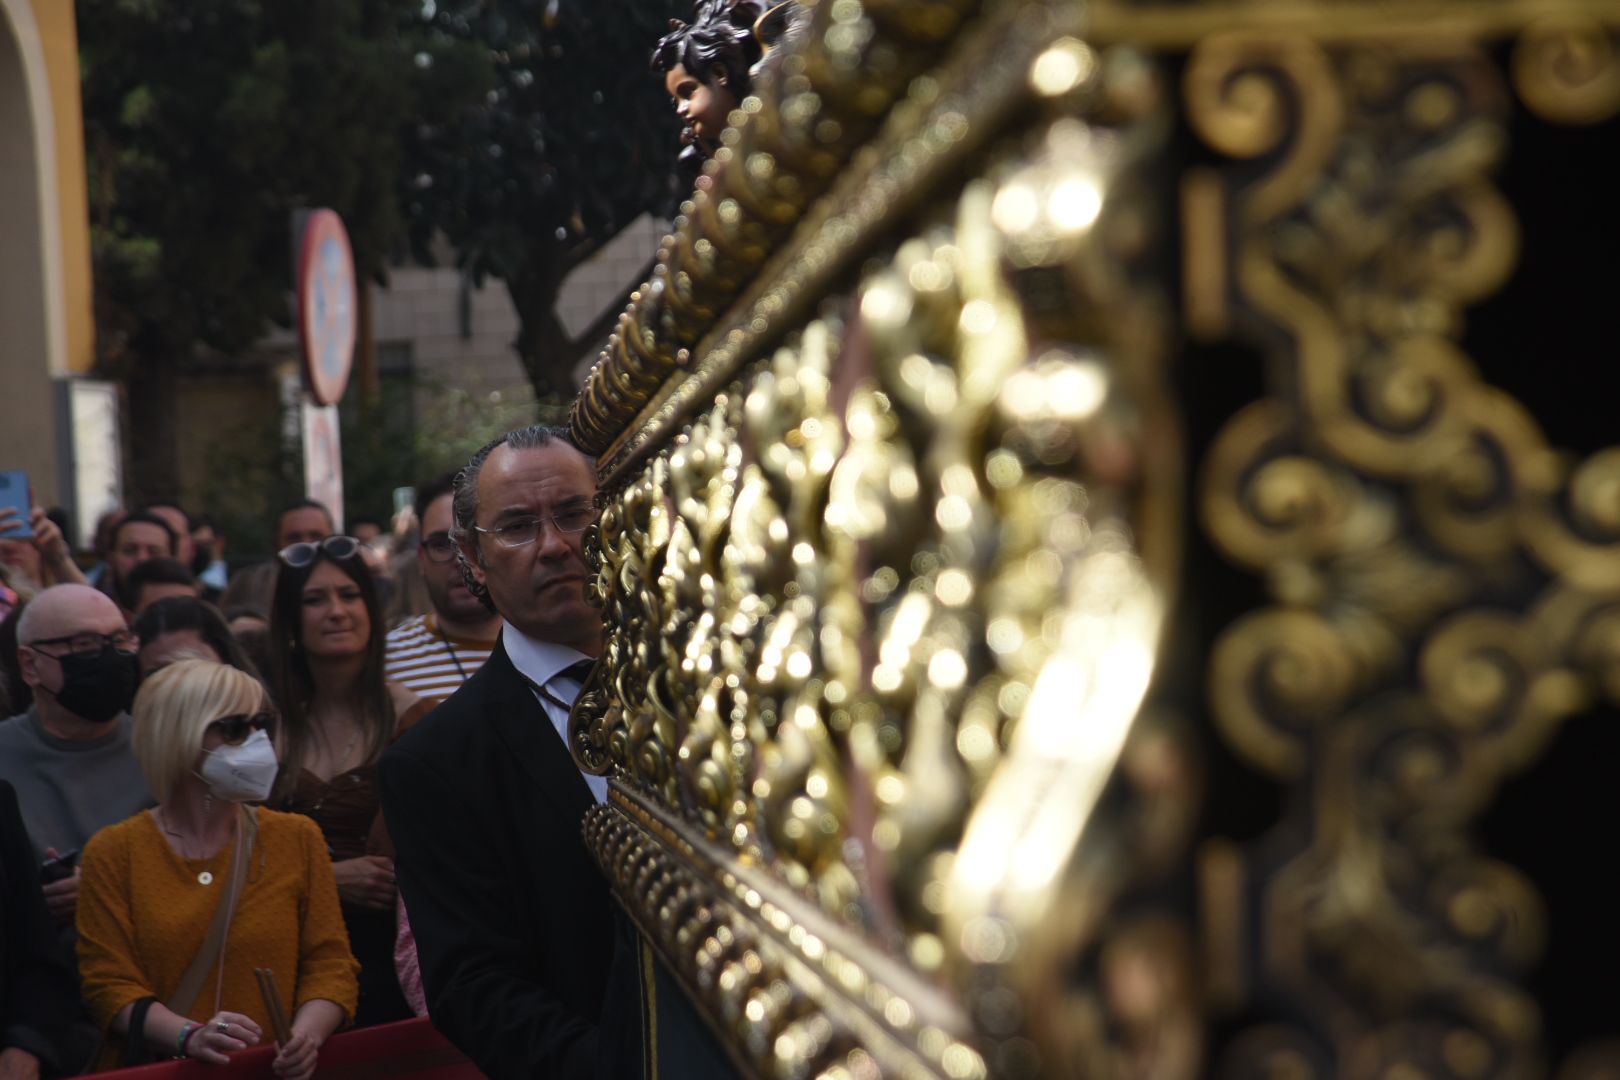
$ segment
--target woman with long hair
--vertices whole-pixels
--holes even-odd
[[[272,685],[281,718],[281,771],[275,797],[280,807],[311,816],[321,828],[330,849],[351,944],[362,966],[357,1027],[412,1016],[396,978],[393,961],[395,886],[391,846],[381,825],[375,766],[386,747],[428,708],[410,691],[384,680],[384,628],[375,587],[354,538],[335,535],[317,542],[293,544],[281,551],[271,613]]]
[[[253,806],[268,796],[278,766],[269,734],[272,718],[263,685],[245,672],[207,660],[189,659],[170,664],[147,679],[135,699],[132,750],[159,805],[98,832],[85,847],[77,913],[78,947],[85,1003],[108,1040],[97,1064],[101,1069],[172,1056],[224,1064],[228,1055],[259,1042],[273,1026],[254,969],[272,969],[291,1031],[275,1060],[275,1074],[293,1080],[312,1076],[321,1044],[354,1012],[357,995],[356,963],[345,936],[331,864],[323,836],[306,818]]]

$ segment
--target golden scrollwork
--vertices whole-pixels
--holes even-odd
[[[1620,113],[1620,61],[1614,28],[1589,17],[1572,15],[1550,17],[1533,22],[1514,45],[1513,76],[1521,98],[1533,109],[1550,120],[1574,124],[1591,124]]]
[[[1534,882],[1484,851],[1472,828],[1506,778],[1533,763],[1567,716],[1620,690],[1620,450],[1579,458],[1553,449],[1530,411],[1487,380],[1462,345],[1467,308],[1492,296],[1515,268],[1521,236],[1492,174],[1506,156],[1512,93],[1541,119],[1589,125],[1620,112],[1619,5],[1603,0],[1212,0],[1208,3],[824,0],[741,111],[575,404],[572,432],[598,459],[604,512],[591,544],[608,642],[571,722],[576,758],[612,782],[586,833],[629,913],[750,1074],[789,1077],[1532,1076],[1538,1071],[1541,1015],[1520,980],[1542,951],[1548,920]],[[1170,141],[1180,132],[1201,143],[1182,189],[1186,330],[1201,341],[1241,340],[1265,353],[1265,393],[1228,417],[1196,466],[1198,520],[1219,555],[1259,579],[1268,601],[1222,627],[1208,656],[1169,672],[1162,651],[1181,580],[1183,450],[1174,406],[1176,317],[1166,301]],[[1177,858],[1198,798],[1197,770],[1169,690],[1201,676],[1216,731],[1239,760],[1284,790],[1284,820],[1263,851],[1215,842],[1203,854],[1204,926],[1142,898]],[[1263,997],[1289,1001],[1289,1023],[1263,1018],[1205,1062],[1205,1007],[1241,1008]]]
[[[632,468],[614,459],[593,549],[609,640],[574,714],[571,737],[581,763],[612,778],[615,801],[591,819],[590,838],[631,911],[753,1070],[770,1075],[1056,1075],[1112,1043],[1077,1039],[1063,1018],[1083,1012],[1106,1028],[1130,998],[1069,983],[1088,958],[1105,955],[1116,983],[1150,956],[1182,956],[1190,945],[1150,921],[1116,927],[1104,915],[1070,926],[1071,899],[1099,905],[1082,838],[1141,827],[1142,857],[1109,862],[1115,891],[1179,828],[1177,815],[1137,818],[1098,805],[1114,776],[1149,790],[1175,755],[1149,735],[1123,764],[1154,664],[1178,558],[1179,443],[1163,380],[1165,304],[1151,269],[1163,235],[1153,194],[1136,183],[1164,142],[1168,101],[1156,71],[1127,49],[1099,56],[1074,37],[1007,21],[1016,42],[996,80],[1028,104],[1027,123],[966,186],[920,211],[899,241],[875,250],[853,289],[722,386],[675,436]],[[1196,1038],[1172,1054],[1181,1076],[1196,1069]],[[1151,1024],[1131,1040],[1134,1053],[1159,1053]],[[706,888],[729,875],[749,886],[736,896]],[[1171,995],[1185,1009],[1193,984],[1184,978]],[[687,383],[709,379],[704,357]]]
[[[1614,688],[1612,450],[1580,462],[1553,452],[1528,411],[1485,381],[1458,344],[1464,307],[1497,289],[1517,258],[1517,223],[1489,176],[1504,154],[1507,105],[1503,76],[1468,33],[1367,40],[1299,27],[1286,32],[1230,32],[1195,45],[1185,84],[1193,124],[1214,151],[1266,165],[1220,172],[1223,198],[1186,204],[1221,221],[1188,226],[1189,237],[1230,237],[1228,290],[1199,299],[1201,325],[1241,328],[1271,356],[1270,394],[1228,421],[1205,460],[1201,497],[1206,530],[1225,555],[1263,575],[1274,603],[1227,626],[1211,654],[1209,702],[1231,747],[1298,793],[1308,837],[1277,870],[1252,872],[1266,931],[1254,977],[1297,996],[1307,1021],[1299,1028],[1258,1027],[1229,1046],[1223,1067],[1232,1074],[1530,1076],[1541,1030],[1535,1001],[1513,981],[1538,958],[1546,919],[1534,886],[1517,871],[1485,856],[1469,830],[1506,775],[1533,762],[1563,719]],[[1524,101],[1548,117],[1583,123],[1604,115],[1611,26],[1573,17],[1521,24],[1513,74]]]

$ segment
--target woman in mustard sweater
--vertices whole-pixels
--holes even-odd
[[[320,1045],[355,1011],[358,966],[348,946],[327,846],[318,827],[306,817],[245,805],[267,797],[278,767],[267,733],[271,719],[261,684],[239,670],[204,660],[185,660],[155,673],[143,684],[134,704],[133,748],[159,806],[98,832],[84,848],[78,909],[79,955],[85,1002],[109,1040],[98,1066],[105,1068],[155,1057],[187,1057],[224,1064],[227,1055],[258,1043],[272,1028],[253,969],[272,969],[292,1033],[275,1058],[274,1072],[287,1080],[303,1080],[313,1074]]]

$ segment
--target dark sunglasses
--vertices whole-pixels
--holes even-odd
[[[40,646],[67,645],[67,654],[44,653],[49,656],[60,659],[67,655],[98,655],[109,648],[126,655],[137,653],[141,642],[134,632],[129,630],[121,630],[111,634],[103,634],[92,632],[81,632],[76,634],[21,643],[20,647],[33,648]]]
[[[253,714],[234,714],[219,718],[207,725],[210,730],[218,730],[228,745],[239,745],[247,739],[251,732],[269,730],[273,723],[273,716],[266,711]]]
[[[335,535],[315,542],[303,542],[292,544],[278,552],[278,558],[284,565],[294,568],[300,568],[311,565],[322,552],[332,559],[341,560],[353,557],[359,551],[360,541],[350,536]]]

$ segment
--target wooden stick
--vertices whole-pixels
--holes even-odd
[[[277,1045],[285,1045],[292,1036],[279,991],[276,985],[273,970],[268,968],[255,968],[255,975],[274,1033]]]

